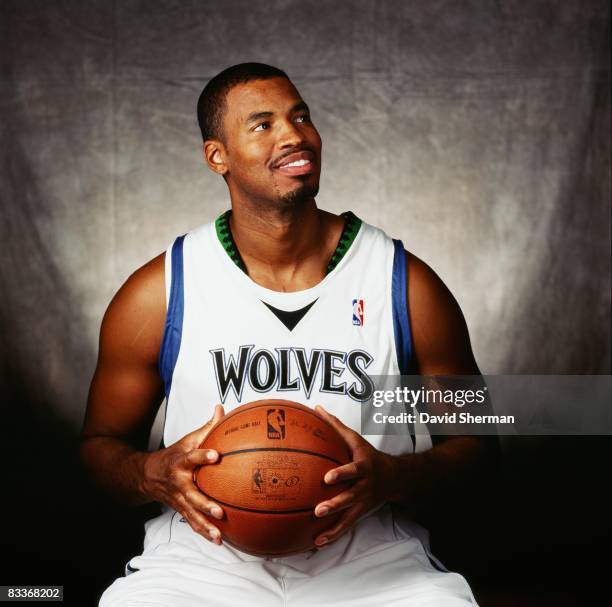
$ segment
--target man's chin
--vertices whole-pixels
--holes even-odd
[[[282,195],[279,200],[280,203],[286,206],[295,206],[303,204],[315,198],[319,190],[319,185],[303,184],[292,190]]]

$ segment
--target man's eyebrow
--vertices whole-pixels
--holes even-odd
[[[249,115],[246,120],[246,123],[251,123],[256,121],[262,118],[267,118],[273,116],[273,112],[269,111],[263,111],[261,112],[256,112],[249,114]]]
[[[275,112],[269,111],[262,111],[260,112],[254,112],[249,115],[246,120],[247,124],[254,122],[263,118],[268,118],[273,116]],[[303,101],[297,103],[291,108],[291,112],[303,111],[310,112],[308,105]]]
[[[308,112],[310,111],[308,106],[305,101],[300,101],[293,106],[291,111],[293,112],[300,111],[304,111]]]

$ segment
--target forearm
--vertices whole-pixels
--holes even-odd
[[[82,440],[80,450],[81,459],[95,482],[118,501],[127,505],[139,505],[153,501],[144,488],[144,478],[145,462],[150,454],[136,449],[127,442],[111,437],[90,437]]]
[[[403,505],[414,518],[436,516],[461,496],[462,501],[473,492],[477,492],[498,468],[499,462],[499,451],[496,437],[477,437],[461,436],[439,443],[432,448],[421,453],[397,456],[392,459],[394,481],[389,501]]]

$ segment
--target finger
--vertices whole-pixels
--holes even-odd
[[[217,519],[222,519],[224,515],[223,509],[217,504],[206,497],[205,495],[198,491],[191,491],[186,495],[187,503],[199,511],[204,513]]]
[[[218,545],[222,544],[221,534],[218,528],[209,521],[207,517],[191,506],[186,506],[185,510],[182,514],[194,531],[206,539]]]
[[[334,484],[346,481],[362,478],[365,476],[365,466],[364,462],[357,460],[328,471],[324,477],[325,484]]]
[[[317,547],[326,545],[336,540],[350,528],[356,521],[362,513],[363,507],[360,501],[344,512],[340,518],[336,525],[325,531],[315,539],[315,544]]]
[[[357,497],[355,490],[349,490],[339,494],[332,499],[322,502],[315,507],[315,515],[319,517],[323,517],[338,511],[351,507],[354,503]]]
[[[317,405],[315,409],[327,422],[331,424],[344,439],[350,448],[353,449],[361,445],[364,441],[360,434],[359,434],[347,426],[336,417],[325,410],[321,405]]]
[[[200,466],[213,463],[217,461],[219,456],[218,452],[213,449],[201,449],[197,448],[190,451],[185,454],[185,462],[188,467],[192,468],[196,466]]]
[[[216,404],[212,420],[212,425],[215,425],[224,417],[225,413],[223,406],[220,404]]]

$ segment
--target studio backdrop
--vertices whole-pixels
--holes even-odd
[[[178,235],[212,219],[230,206],[225,184],[203,162],[195,109],[199,92],[211,77],[232,64],[248,61],[266,62],[286,71],[308,104],[323,140],[323,170],[318,206],[336,213],[349,210],[404,242],[405,246],[432,266],[454,293],[466,317],[477,361],[483,373],[597,374],[610,372],[610,81],[609,4],[608,0],[434,2],[302,0],[150,1],[4,0],[0,3],[1,279],[2,286],[1,327],[4,429],[11,479],[24,480],[11,458],[20,457],[36,474],[19,508],[8,506],[18,522],[55,540],[58,533],[41,514],[46,504],[64,526],[79,516],[79,507],[55,487],[66,490],[73,457],[57,444],[72,445],[83,421],[88,387],[94,368],[101,317],[114,293],[134,270],[162,251]]]

